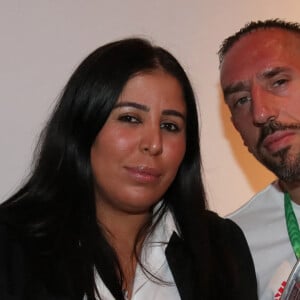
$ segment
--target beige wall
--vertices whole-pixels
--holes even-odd
[[[273,179],[272,175],[266,171],[248,154],[231,125],[227,109],[223,104],[218,85],[218,64],[216,52],[222,39],[237,30],[245,23],[251,20],[280,17],[293,21],[300,21],[300,0],[255,0],[249,1],[225,0],[154,0],[150,1],[132,0],[23,0],[0,0],[0,97],[1,101],[0,118],[0,138],[1,142],[0,171],[0,201],[4,200],[18,185],[29,170],[32,153],[38,135],[61,89],[76,65],[91,51],[103,43],[126,36],[137,35],[147,37],[167,48],[181,61],[190,76],[199,100],[201,112],[201,140],[206,183],[211,208],[224,215],[237,208],[247,201],[252,194],[260,189]]]

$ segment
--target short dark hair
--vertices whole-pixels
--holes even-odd
[[[294,32],[298,34],[300,34],[300,23],[295,22],[291,22],[285,21],[281,19],[275,18],[277,19],[269,19],[262,21],[261,20],[257,21],[252,21],[248,23],[237,32],[224,40],[221,45],[218,52],[219,59],[219,63],[221,64],[225,55],[238,40],[242,37],[252,32],[257,30],[261,30],[273,28],[277,28],[292,32]]]
[[[118,262],[99,225],[96,216],[93,180],[90,161],[90,151],[97,134],[101,130],[128,80],[138,74],[155,70],[162,70],[177,79],[182,89],[187,110],[186,127],[186,152],[175,179],[163,197],[164,212],[167,206],[173,212],[183,238],[191,245],[196,244],[198,234],[193,232],[202,227],[195,225],[206,206],[206,201],[201,172],[198,117],[195,96],[189,80],[184,70],[176,59],[166,49],[152,45],[148,40],[137,38],[129,38],[106,44],[92,52],[76,69],[66,85],[56,106],[41,136],[39,146],[36,152],[36,161],[31,175],[26,183],[9,199],[0,206],[0,217],[15,226],[38,248],[38,252],[42,253],[47,264],[44,271],[36,274],[45,273],[45,281],[51,280],[52,286],[60,286],[59,276],[52,276],[56,264],[68,273],[70,268],[62,262],[61,266],[58,260],[54,264],[48,263],[56,257],[63,257],[67,255],[73,270],[70,275],[70,281],[78,281],[77,288],[91,299],[95,299],[94,294],[96,287],[94,275],[95,266],[112,290],[116,298],[122,298],[121,282],[122,276],[118,276]],[[35,266],[40,271],[38,256],[36,255]],[[72,263],[72,257],[81,257],[78,261]],[[150,222],[148,228],[153,229]]]

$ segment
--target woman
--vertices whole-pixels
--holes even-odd
[[[70,78],[52,115],[42,134],[35,166],[27,183],[14,195],[1,205],[0,250],[0,299],[144,299],[256,299],[256,283],[252,260],[243,234],[235,224],[207,210],[201,172],[197,112],[194,94],[185,72],[173,56],[164,49],[152,45],[146,40],[131,38],[110,43],[97,49],[84,60]]]

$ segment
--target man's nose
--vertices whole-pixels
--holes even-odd
[[[257,126],[262,126],[271,120],[276,120],[279,114],[279,101],[278,96],[275,95],[261,87],[257,86],[259,87],[254,87],[252,90],[252,107],[253,123]]]

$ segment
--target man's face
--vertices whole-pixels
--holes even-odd
[[[280,178],[286,181],[300,180],[300,34],[292,33],[285,30],[271,28],[273,29],[260,29],[244,36],[227,52],[221,65],[221,84],[226,102],[231,112],[233,124],[241,135],[249,151],[260,161]]]

